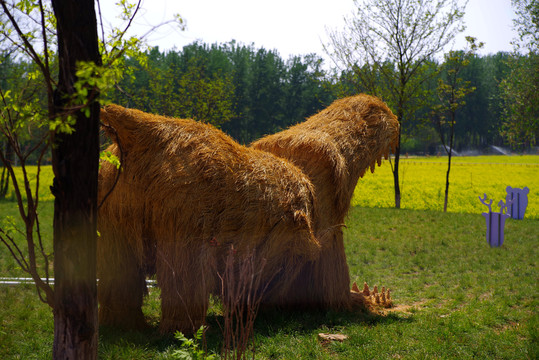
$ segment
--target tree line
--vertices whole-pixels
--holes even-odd
[[[266,134],[272,133],[299,121],[323,108],[336,98],[322,65],[322,59],[316,55],[296,56],[286,60],[282,59],[276,51],[233,43],[211,45],[195,42],[179,50],[161,51],[157,48],[150,50],[144,61],[128,59],[128,64],[134,68],[133,76],[123,78],[116,91],[111,94],[110,100],[119,104],[163,115],[187,118],[208,122],[219,127],[240,142],[247,143]]]
[[[118,88],[111,96],[110,100],[119,104],[163,115],[192,118],[214,124],[242,143],[248,143],[264,135],[273,133],[288,127],[319,111],[338,98],[370,90],[357,84],[356,72],[352,70],[338,72],[325,67],[323,58],[315,54],[291,57],[285,61],[276,51],[232,42],[225,44],[207,44],[195,42],[180,50],[160,51],[157,47],[149,51],[145,63],[141,64],[139,60],[128,59],[128,63],[135,69],[132,76],[123,78]],[[512,62],[525,62],[527,57],[515,57],[512,53],[501,52],[483,56],[473,55],[468,65],[461,73],[461,77],[475,87],[475,91],[467,96],[465,104],[459,111],[457,124],[455,128],[455,149],[459,151],[468,148],[480,149],[492,145],[510,145],[502,133],[504,104],[501,82],[509,76]],[[437,102],[435,92],[437,77],[424,85],[423,90],[429,98],[409,122],[403,124],[403,151],[412,153],[433,154],[437,152],[440,141],[430,117],[431,108]],[[427,66],[434,68],[440,65],[438,61],[432,60]],[[447,76],[442,72],[438,77]]]
[[[107,95],[108,101],[162,115],[195,119],[216,125],[241,143],[248,143],[260,137],[286,128],[321,110],[337,98],[370,91],[357,81],[358,72],[354,70],[338,71],[325,68],[323,57],[313,54],[283,59],[277,51],[231,42],[224,44],[208,44],[195,42],[177,50],[160,51],[157,47],[147,51],[143,57],[126,57],[125,62],[130,71]],[[476,89],[465,98],[465,103],[459,111],[455,127],[454,150],[483,149],[490,145],[511,146],[517,150],[529,150],[536,142],[536,133],[528,140],[511,142],[504,121],[504,115],[507,111],[503,85],[516,65],[530,62],[531,55],[518,55],[504,52],[488,55],[474,55],[459,75]],[[437,80],[447,75],[442,72],[423,85],[424,103],[402,127],[402,153],[433,154],[439,152],[440,140],[430,112],[437,101],[435,91]],[[44,98],[37,87],[33,91],[24,77],[32,72],[32,63],[4,54],[0,67],[0,86],[6,91],[23,93],[40,98]],[[433,59],[424,66],[434,68],[443,64]],[[361,71],[377,71],[370,68]]]

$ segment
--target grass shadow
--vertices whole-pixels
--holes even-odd
[[[181,342],[175,338],[174,333],[169,333],[163,334],[159,329],[159,323],[153,318],[146,318],[148,325],[145,329],[139,330],[129,330],[107,326],[100,326],[99,331],[99,338],[100,358],[122,358],[122,356],[137,356],[137,358],[144,359],[144,351],[147,351],[149,355],[157,353],[168,353],[181,348]],[[210,353],[220,354],[222,345],[222,337],[219,325],[222,321],[220,316],[212,315],[207,317],[206,330],[200,346]],[[193,338],[188,333],[187,338]],[[150,355],[149,359],[153,359]]]
[[[414,322],[413,316],[400,316],[396,313],[380,314],[366,310],[347,311],[292,310],[284,309],[264,309],[259,312],[254,325],[256,337],[271,337],[278,333],[285,334],[297,334],[304,335],[317,331],[324,332],[362,324],[369,327],[377,325]],[[153,324],[141,331],[132,331],[103,326],[100,327],[100,347],[103,353],[109,355],[115,352],[114,348],[123,349],[129,348],[145,349],[153,353],[158,352],[162,353],[180,348],[180,342],[174,338],[174,334],[162,334],[158,328],[158,324]],[[219,354],[222,349],[222,332],[221,327],[224,322],[221,314],[211,313],[207,316],[205,325],[207,329],[203,346],[211,353]],[[143,358],[143,354],[137,354]]]
[[[157,327],[152,325],[142,330],[127,330],[119,328],[107,326],[100,326],[99,331],[99,345],[106,348],[111,346],[120,345],[131,344],[138,347],[151,348],[159,351],[163,351],[178,342],[174,338],[173,334],[162,334]]]
[[[310,333],[318,329],[324,331],[328,329],[348,327],[352,325],[357,325],[364,324],[367,326],[371,326],[387,324],[398,322],[409,322],[413,321],[413,317],[402,317],[393,312],[386,314],[379,314],[368,310],[342,311],[296,310],[266,309],[258,315],[255,325],[255,332],[260,335],[265,336],[271,336],[278,332],[296,334],[305,334]]]
[[[254,325],[254,329],[256,337],[271,337],[278,333],[294,335],[305,335],[317,331],[324,332],[332,329],[336,329],[359,325],[363,324],[370,327],[378,325],[401,323],[409,323],[414,321],[413,315],[401,316],[396,312],[389,312],[386,314],[381,314],[370,311],[366,309],[354,311],[326,311],[307,309],[309,310],[297,310],[270,308],[260,309]],[[211,314],[207,317],[208,333],[207,331],[208,349],[219,349],[218,344],[222,337],[220,325],[224,323],[221,315]]]

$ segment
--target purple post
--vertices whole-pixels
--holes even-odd
[[[504,240],[504,230],[505,220],[510,217],[508,214],[504,214],[495,212],[490,212],[488,213],[482,213],[486,220],[486,227],[487,225],[486,235],[487,241],[491,247],[498,247],[502,245]]]
[[[500,212],[492,212],[491,206],[493,201],[491,198],[490,201],[487,205],[487,196],[488,195],[484,194],[484,198],[479,197],[480,201],[489,208],[489,213],[482,213],[486,220],[486,235],[487,241],[491,247],[498,247],[502,245],[504,240],[504,230],[505,220],[510,217],[507,213],[508,207],[511,203],[511,201],[507,201],[505,204],[502,199],[498,204],[500,207]]]
[[[529,188],[525,186],[523,189],[513,188],[511,186],[507,186],[506,190],[507,192],[506,200],[508,204],[511,202],[508,206],[508,212],[512,219],[523,219],[528,202],[528,198]]]

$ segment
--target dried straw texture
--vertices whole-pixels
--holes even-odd
[[[301,304],[324,308],[349,308],[351,303],[350,296],[350,279],[344,249],[342,228],[354,190],[359,179],[370,168],[373,172],[376,163],[380,164],[382,156],[387,157],[391,149],[395,147],[398,139],[399,125],[396,117],[384,102],[374,97],[363,94],[338,100],[325,109],[309,118],[305,121],[286,130],[263,138],[253,143],[252,148],[267,151],[290,161],[302,170],[311,180],[315,188],[315,194],[317,201],[317,211],[313,220],[316,237],[322,246],[322,254],[320,258],[305,265],[294,287],[298,289],[297,293],[307,293],[309,302],[304,304],[298,299]]]
[[[305,174],[289,162],[270,153],[241,146],[216,128],[190,120],[167,118],[111,105],[102,110],[101,121],[109,127],[109,135],[115,142],[108,150],[124,160],[118,182],[99,210],[98,273],[100,280],[99,286],[100,320],[102,324],[130,327],[143,326],[144,319],[140,309],[143,300],[145,276],[156,273],[161,292],[162,317],[160,327],[163,332],[179,330],[190,334],[203,323],[210,293],[221,294],[218,273],[223,273],[227,253],[232,246],[238,258],[254,252],[260,261],[266,259],[260,282],[264,290],[264,303],[281,304],[296,290],[291,287],[304,264],[319,257],[320,245],[314,236],[311,219],[315,217],[313,186]],[[118,171],[114,165],[104,162],[100,171],[99,195],[102,200],[115,183]]]

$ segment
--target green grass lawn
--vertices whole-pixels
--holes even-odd
[[[382,314],[363,312],[348,313],[344,312],[270,311],[259,314],[255,326],[256,359],[539,359],[539,295],[539,273],[537,267],[539,231],[539,217],[533,216],[520,220],[509,219],[506,224],[504,246],[490,249],[485,237],[486,225],[480,211],[464,213],[405,208],[400,210],[384,207],[355,206],[351,209],[346,223],[345,238],[348,264],[352,281],[390,287],[395,307]],[[0,359],[50,359],[53,338],[52,311],[39,301],[34,286],[0,286]],[[159,289],[152,287],[143,309],[152,327],[142,332],[124,332],[106,328],[100,328],[99,359],[171,359],[173,350],[181,346],[171,335],[163,336],[157,330],[159,318]],[[208,319],[207,347],[210,352],[220,353],[220,307],[217,303],[210,309]],[[0,276],[25,276],[5,248],[0,243]],[[53,201],[43,201],[40,213],[45,242],[50,246],[51,241]],[[344,334],[349,338],[341,343],[322,344],[317,338],[319,332]],[[17,212],[13,202],[0,202],[0,220],[12,215],[17,220]],[[537,179],[537,169],[534,158],[522,176]],[[425,184],[412,182],[412,175],[404,178],[409,190],[426,188]],[[531,190],[530,205],[537,208],[536,188]],[[473,180],[490,187],[489,178]],[[368,174],[360,183],[372,180],[381,168],[373,175]]]
[[[535,219],[509,220],[506,227],[504,245],[500,248],[490,248],[486,242],[484,218],[478,214],[459,214],[428,211],[384,209],[354,207],[350,212],[345,235],[348,262],[352,280],[391,288],[396,308],[383,315],[356,313],[269,312],[260,314],[256,324],[256,354],[259,359],[289,359],[308,358],[317,359],[430,358],[466,359],[477,358],[500,359],[535,359],[539,354],[538,325],[538,297],[537,246],[539,221]],[[39,302],[33,286],[3,287],[0,292],[0,359],[50,359],[53,324],[51,310]],[[144,310],[154,327],[144,332],[125,333],[101,328],[99,353],[101,359],[167,359],[180,344],[170,336],[161,336],[156,328],[159,317],[158,289],[153,288]],[[218,353],[220,349],[219,311],[218,307],[209,311],[208,349]],[[340,333],[350,336],[347,341],[323,346],[317,339],[318,332]],[[3,248],[0,252],[2,274],[6,274],[5,259],[10,257]]]

